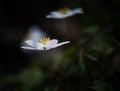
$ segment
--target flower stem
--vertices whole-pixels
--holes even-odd
[[[43,53],[43,59],[45,67],[47,67],[48,70],[48,65],[46,57],[46,50],[44,48]]]
[[[46,50],[44,48],[43,55],[44,61],[43,59],[45,67],[47,70],[47,72],[50,72],[52,74],[50,75],[54,77],[58,80],[60,80],[58,76],[50,69],[46,58]]]

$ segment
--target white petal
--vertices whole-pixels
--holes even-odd
[[[62,19],[66,17],[63,15],[56,16],[52,15],[47,15],[46,18],[50,18],[57,19]]]
[[[42,48],[38,48],[28,47],[22,46],[21,48],[25,49],[34,50],[45,50]]]
[[[30,46],[34,46],[34,42],[31,40],[26,40],[25,43],[26,43]]]
[[[70,17],[74,15],[74,12],[70,10],[66,15],[65,13],[65,17]]]
[[[65,41],[67,42],[63,42],[59,43],[52,48],[55,48],[61,46],[65,44],[70,43],[70,41]]]
[[[51,15],[56,16],[61,16],[62,14],[58,11],[53,11],[49,14]]]
[[[54,11],[50,12],[50,14],[45,17],[47,18],[53,18],[62,19],[68,17],[70,17],[76,14],[83,14],[84,13],[82,9],[83,8],[77,8],[72,10],[68,9],[70,10],[65,14],[62,14],[58,11]]]
[[[83,13],[82,8],[77,8],[73,10],[70,10],[66,15],[66,17],[70,17],[76,14],[82,14]]]
[[[25,49],[36,50],[38,49],[31,47],[26,47],[22,46],[21,48]]]
[[[82,9],[83,8],[77,8],[73,10],[74,14],[83,14],[84,13]]]
[[[30,46],[39,48],[43,47],[43,44],[39,43],[40,42],[35,42],[31,40],[28,40],[24,42],[26,43]]]
[[[53,39],[51,40],[45,44],[46,49],[48,47],[52,48],[51,47],[56,45],[58,42],[58,40],[57,39]]]
[[[58,11],[52,11],[48,16],[47,14],[46,18],[59,18],[57,19],[65,18],[65,16]]]
[[[40,29],[40,27],[36,25],[35,25],[31,27],[30,28],[28,34],[29,35],[29,39],[34,41],[37,42],[39,41],[39,39],[45,36],[47,36],[47,34],[46,33],[41,30],[43,29]]]
[[[51,15],[47,15],[46,18],[52,18],[52,16]]]
[[[40,49],[44,47],[44,45],[38,42],[36,42],[35,44],[35,48],[36,47]]]

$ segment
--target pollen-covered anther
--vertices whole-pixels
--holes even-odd
[[[65,15],[66,14],[68,13],[69,9],[67,8],[61,8],[60,10],[61,14]]]
[[[50,40],[49,36],[48,38],[43,37],[45,38],[42,38],[40,39],[40,43],[45,45],[46,43],[50,41]]]

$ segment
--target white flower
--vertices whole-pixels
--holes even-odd
[[[50,12],[50,14],[46,16],[46,18],[50,18],[61,19],[68,17],[70,17],[76,14],[83,14],[83,12],[82,8],[77,8],[72,10],[67,8],[63,8],[58,11],[54,11]]]
[[[69,41],[58,43],[58,41],[59,40],[55,39],[50,40],[50,38],[42,38],[41,37],[40,42],[36,42],[32,40],[26,40],[25,43],[29,45],[27,46],[22,46],[21,48],[25,49],[36,50],[50,50],[50,49],[58,47],[68,43],[70,43],[70,41]]]

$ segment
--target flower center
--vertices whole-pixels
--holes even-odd
[[[50,39],[49,37],[47,38],[43,37],[45,38],[41,38],[40,40],[40,44],[41,43],[44,45],[51,40]]]
[[[64,15],[68,13],[69,9],[67,8],[61,8],[60,11],[60,13]]]

